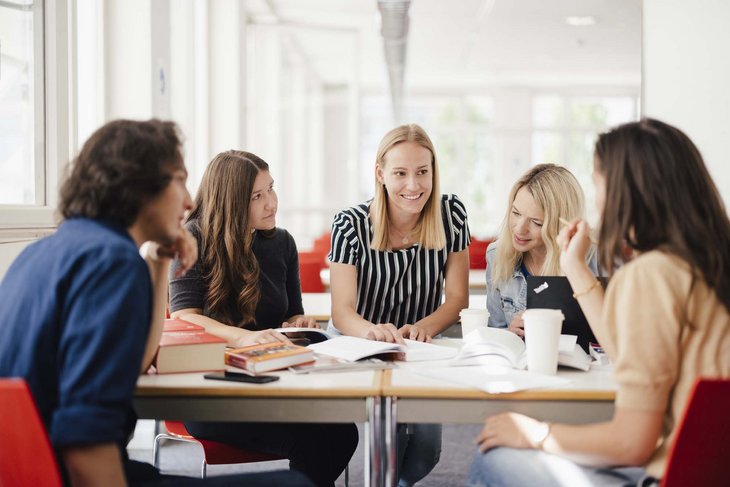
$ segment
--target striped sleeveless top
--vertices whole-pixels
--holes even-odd
[[[418,321],[431,314],[440,306],[442,299],[445,266],[449,253],[462,251],[468,247],[470,239],[466,210],[462,202],[454,195],[442,195],[441,207],[447,246],[441,249],[426,249],[417,244],[407,248],[393,251],[377,251],[370,248],[373,232],[369,214],[370,202],[346,209],[336,215],[332,227],[332,246],[328,257],[331,262],[353,265],[357,267],[357,288],[356,311],[363,318],[375,324],[392,323],[398,328]]]

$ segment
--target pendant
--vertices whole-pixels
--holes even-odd
[[[403,244],[405,244],[409,243],[409,238],[408,236],[404,236],[401,241],[402,241]]]

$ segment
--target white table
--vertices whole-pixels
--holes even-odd
[[[570,383],[554,389],[536,389],[504,394],[491,394],[453,382],[447,382],[417,374],[415,370],[424,363],[403,364],[396,369],[384,371],[383,388],[383,432],[385,459],[383,476],[387,485],[396,485],[396,436],[398,423],[481,423],[486,417],[500,412],[511,411],[521,413],[544,420],[572,423],[586,423],[608,420],[613,416],[615,388],[610,371],[593,371],[589,372],[566,370],[560,370],[558,376],[571,379]],[[458,374],[458,367],[454,367],[454,374]]]

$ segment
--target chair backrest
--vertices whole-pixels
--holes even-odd
[[[666,469],[661,483],[661,487],[727,485],[730,480],[730,456],[727,449],[730,436],[730,420],[728,416],[730,409],[730,380],[721,380],[699,379],[696,384],[671,449]]]
[[[0,486],[5,487],[35,486],[40,487],[56,487],[62,485],[61,479],[56,460],[43,424],[41,420],[30,390],[23,379],[13,378],[1,378],[0,383]]]
[[[491,242],[491,240],[480,240],[472,238],[469,248],[470,265],[470,269],[486,269],[487,265],[486,256],[486,251],[488,246]]]
[[[304,253],[299,253],[299,265],[301,288],[302,292],[311,293],[320,293],[326,291],[320,275],[321,270],[325,267],[325,255],[313,253],[312,254]]]

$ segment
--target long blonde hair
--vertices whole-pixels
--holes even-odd
[[[556,239],[560,229],[560,219],[571,220],[584,217],[585,207],[583,190],[577,180],[567,168],[553,164],[539,164],[527,171],[513,186],[510,192],[506,213],[501,226],[493,269],[491,270],[493,282],[506,282],[513,274],[515,268],[523,257],[522,252],[517,251],[512,244],[512,231],[509,224],[510,215],[515,198],[520,189],[526,188],[532,196],[535,202],[543,212],[543,224],[541,230],[541,236],[546,248],[546,256],[540,275],[561,275],[561,270],[559,262],[560,249]]]
[[[409,124],[399,126],[391,130],[382,138],[377,151],[375,167],[375,195],[371,207],[371,214],[373,230],[372,249],[382,251],[391,249],[389,237],[388,197],[383,184],[378,182],[377,173],[379,167],[383,167],[385,163],[385,156],[390,149],[403,142],[413,142],[427,149],[431,153],[432,175],[432,191],[420,215],[416,228],[416,238],[422,247],[432,249],[440,249],[445,247],[446,239],[441,212],[441,199],[437,161],[433,144],[425,130],[416,124]]]
[[[249,209],[255,180],[259,172],[269,170],[268,164],[257,156],[249,152],[230,150],[217,154],[209,164],[203,176],[195,201],[195,206],[187,220],[197,220],[201,234],[200,260],[207,270],[205,277],[207,281],[206,312],[210,317],[230,325],[241,327],[255,322],[255,311],[260,298],[259,281],[259,266],[252,249],[253,237],[250,226]],[[241,322],[236,321],[235,316],[241,316]],[[262,232],[267,236],[274,232]]]

